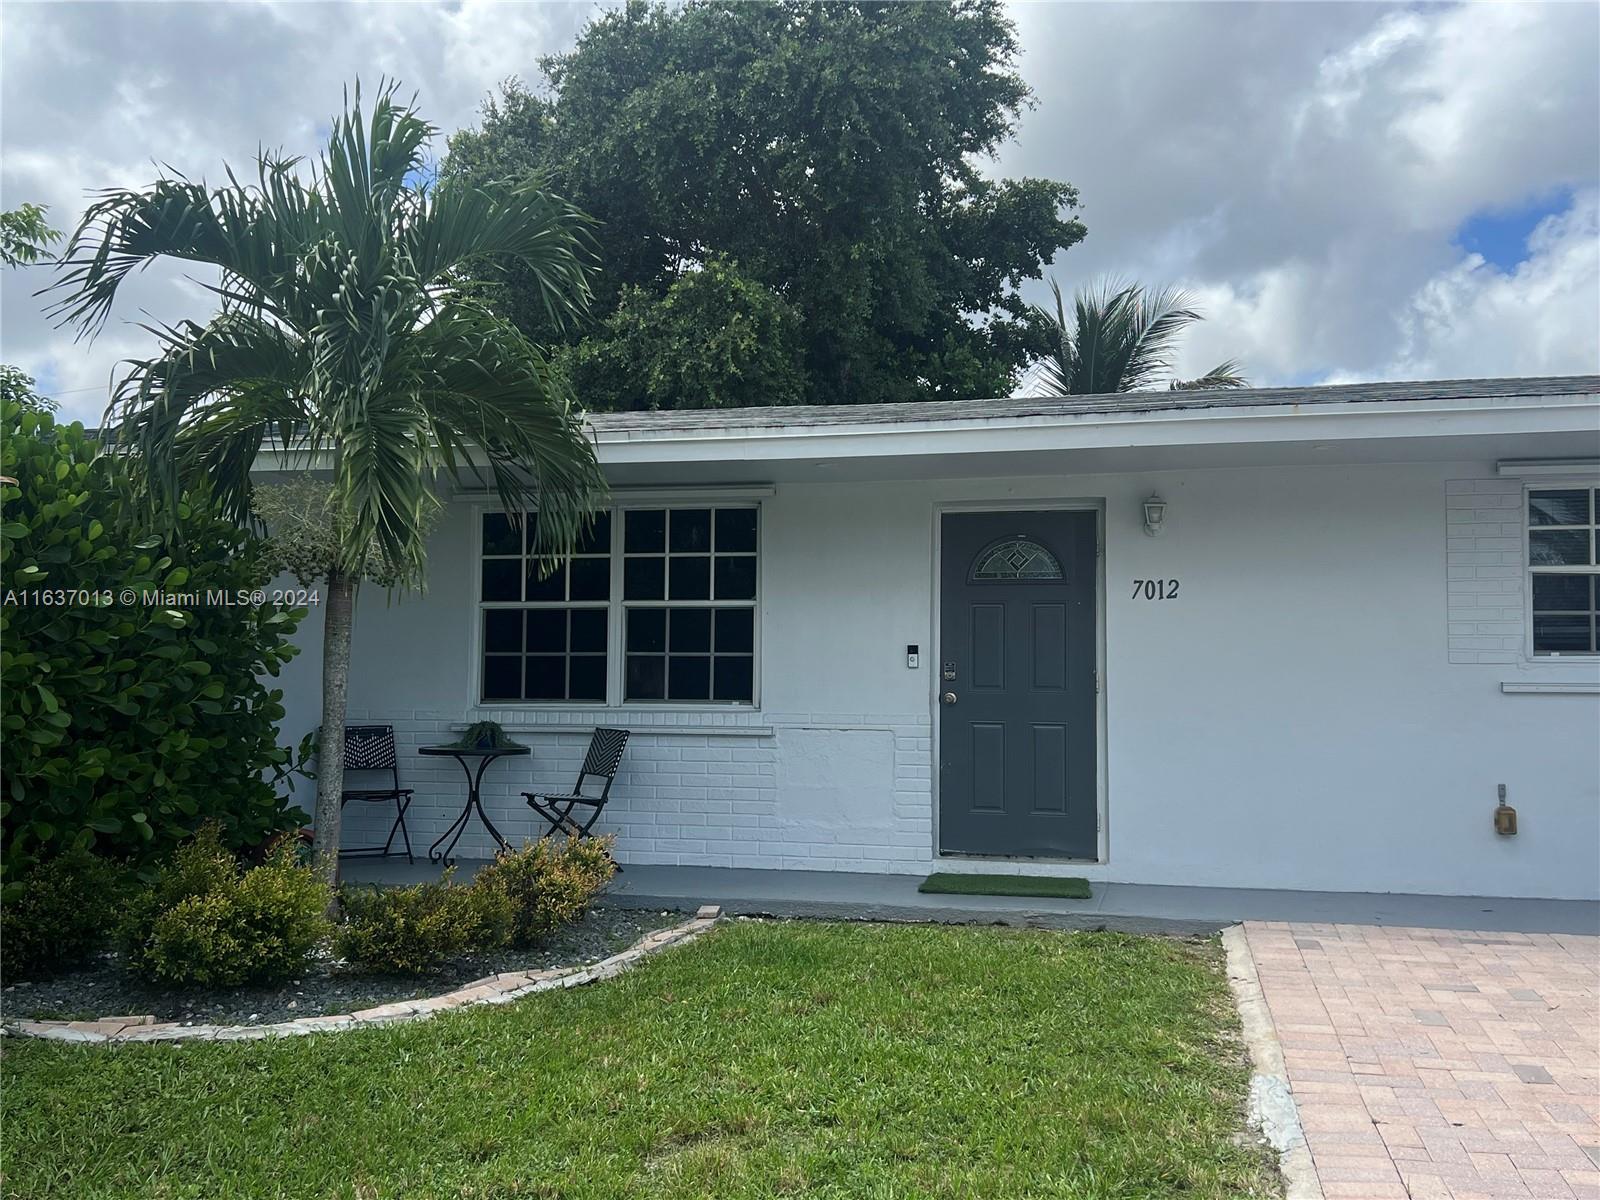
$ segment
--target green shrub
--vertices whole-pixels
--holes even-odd
[[[0,486],[0,735],[6,744],[0,784],[4,896],[15,897],[10,875],[71,848],[91,849],[106,857],[159,863],[207,820],[216,820],[230,848],[260,844],[270,833],[305,821],[278,793],[276,776],[290,768],[290,754],[276,744],[282,694],[266,683],[296,651],[289,639],[303,613],[264,603],[156,602],[175,592],[235,596],[265,587],[271,578],[260,540],[212,511],[204,496],[188,495],[177,507],[172,528],[151,529],[115,456],[100,455],[80,424],[56,425],[51,415],[0,404],[0,474],[20,481]]]
[[[133,901],[122,934],[130,968],[150,982],[181,985],[232,986],[280,982],[302,970],[310,953],[332,930],[325,915],[329,890],[295,860],[293,844],[286,841],[257,866],[243,870],[222,843],[216,824],[207,824],[192,841],[178,849],[147,892]]]
[[[481,871],[474,886],[503,890],[511,900],[514,916],[512,940],[519,948],[536,945],[585,913],[595,897],[614,875],[616,867],[610,853],[614,837],[598,838],[547,837],[514,851],[504,850]]]
[[[514,917],[511,900],[502,888],[454,884],[449,870],[442,881],[401,888],[347,888],[343,894],[346,922],[337,935],[334,949],[341,957],[374,971],[404,974],[420,974],[435,970],[451,959],[473,951],[500,948],[510,940]]]
[[[41,977],[77,965],[108,940],[116,925],[120,904],[127,892],[129,873],[124,866],[76,848],[28,869],[15,882],[15,897],[0,907],[0,961],[6,979]]]

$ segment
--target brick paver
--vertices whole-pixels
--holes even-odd
[[[1244,929],[1283,1053],[1315,1168],[1328,1200],[1502,1200],[1600,1198],[1600,937],[1460,931],[1252,921]]]

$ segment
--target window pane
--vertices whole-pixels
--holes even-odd
[[[485,639],[484,648],[486,652],[506,652],[519,653],[523,650],[522,635],[523,626],[522,615],[518,610],[499,609],[485,611]]]
[[[687,656],[672,655],[669,660],[668,687],[668,699],[676,701],[706,700],[710,698],[710,655]]]
[[[570,700],[601,701],[606,700],[605,661],[604,655],[574,655],[570,660]]]
[[[1535,491],[1529,493],[1529,523],[1534,526],[1549,525],[1583,525],[1591,522],[1589,491],[1585,489],[1565,489],[1561,490]]]
[[[661,656],[631,654],[627,657],[625,699],[630,700],[659,700],[665,698],[665,658]]]
[[[487,655],[484,660],[483,695],[484,700],[512,700],[521,699],[523,657],[507,655]]]
[[[709,510],[697,509],[676,509],[670,511],[669,536],[669,549],[675,553],[709,552],[711,548],[711,514]]]
[[[1533,608],[1540,611],[1588,611],[1591,605],[1591,576],[1580,575],[1534,573],[1533,578]]]
[[[580,554],[609,554],[611,547],[611,515],[609,511],[604,511],[594,516],[594,523],[588,531],[580,536],[574,551]]]
[[[567,647],[567,609],[537,609],[526,611],[526,630],[527,636],[526,649],[530,652],[564,652]]]
[[[634,609],[627,613],[627,649],[631,652],[664,652],[666,648],[666,609]]]
[[[482,597],[484,601],[514,601],[522,599],[521,588],[523,565],[521,559],[489,559],[482,562]]]
[[[674,600],[710,599],[710,558],[706,556],[689,557],[675,557],[670,560],[670,598]]]
[[[753,599],[756,594],[756,559],[754,555],[744,555],[728,557],[718,555],[715,565],[715,591],[717,599]]]
[[[670,609],[670,635],[669,650],[675,654],[686,652],[704,652],[710,650],[711,610],[703,609]]]
[[[720,609],[715,611],[715,649],[720,654],[728,652],[749,652],[753,650],[753,631],[754,609],[745,608],[741,609]]]
[[[605,609],[575,609],[571,611],[570,628],[570,648],[574,653],[602,652],[606,651],[608,615]]]
[[[525,683],[525,698],[536,700],[553,700],[565,698],[565,657],[556,655],[531,655],[526,658]]]
[[[485,513],[482,520],[483,530],[483,554],[488,555],[518,555],[521,550],[521,535],[512,525],[508,517],[502,513]]]
[[[750,703],[753,699],[753,659],[747,656],[732,657],[720,655],[715,658],[713,700]]]
[[[630,600],[664,599],[665,575],[665,560],[660,558],[627,558],[624,565],[624,598]]]
[[[536,561],[529,561],[526,576],[526,599],[533,601],[543,601],[562,600],[566,598],[566,578],[567,572],[565,564],[559,565],[546,578],[540,579],[541,567]]]
[[[570,563],[571,587],[571,600],[607,600],[610,595],[610,558],[574,558]]]
[[[1532,530],[1529,535],[1530,561],[1533,566],[1586,565],[1590,563],[1590,533],[1586,530]]]
[[[665,551],[665,523],[666,515],[663,510],[638,510],[625,513],[624,548],[627,553],[660,552]]]
[[[1545,615],[1535,614],[1533,621],[1535,651],[1543,653],[1560,652],[1587,652],[1593,649],[1591,638],[1592,618],[1587,615]]]
[[[716,512],[716,540],[715,549],[719,552],[754,552],[756,548],[757,513],[755,509],[721,509]]]

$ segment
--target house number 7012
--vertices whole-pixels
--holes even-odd
[[[1171,600],[1177,597],[1179,590],[1179,579],[1174,578],[1157,580],[1137,579],[1133,582],[1132,600]]]

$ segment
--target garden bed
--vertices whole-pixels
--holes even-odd
[[[389,1003],[431,996],[494,973],[586,966],[623,949],[646,934],[682,921],[682,913],[596,907],[580,920],[560,930],[543,945],[526,951],[506,948],[460,956],[441,970],[418,976],[383,975],[356,969],[325,954],[315,959],[303,974],[282,986],[232,988],[154,988],[142,984],[124,969],[120,954],[108,953],[97,957],[93,965],[47,980],[7,983],[0,995],[7,1020],[89,1020],[108,1015],[150,1014],[159,1022],[219,1025],[268,1024],[314,1016],[347,1013]]]

